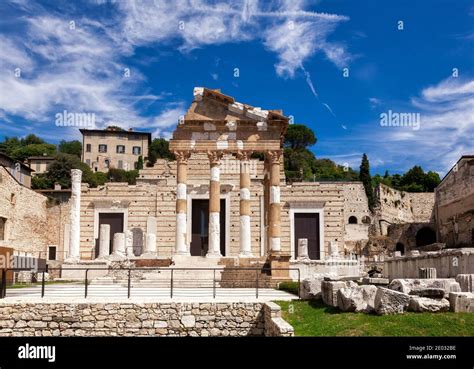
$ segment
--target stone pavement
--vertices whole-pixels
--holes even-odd
[[[255,288],[216,288],[216,298],[213,297],[213,288],[173,288],[173,298],[170,297],[170,288],[164,287],[132,287],[130,300],[127,297],[127,288],[119,284],[99,285],[88,285],[88,297],[84,298],[85,285],[81,284],[58,284],[58,285],[45,285],[45,296],[41,299],[41,286],[34,286],[22,288],[8,289],[4,299],[0,299],[0,303],[25,302],[80,302],[78,301],[90,302],[131,301],[136,302],[140,301],[147,302],[163,302],[167,301],[182,302],[263,302],[279,300],[290,301],[298,297],[287,292],[273,289],[263,288],[258,289],[258,299]]]

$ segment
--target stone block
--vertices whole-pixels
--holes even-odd
[[[437,273],[436,268],[419,268],[419,278],[426,279],[436,279],[437,277]]]
[[[443,298],[445,296],[445,292],[444,289],[440,288],[414,288],[408,293],[411,295],[416,295],[421,297],[425,297],[439,299]]]
[[[474,292],[474,274],[458,274],[456,277],[456,281],[458,282],[460,286],[461,292]]]
[[[308,278],[303,280],[300,286],[300,298],[306,300],[321,299],[322,295],[321,294],[321,285],[323,281],[323,277],[319,277],[321,278]]]
[[[377,287],[373,285],[364,285],[362,286],[355,286],[343,288],[338,290],[337,295],[338,307],[341,311],[352,312],[370,312],[374,310],[375,304],[375,296],[377,291]]]
[[[408,294],[409,294],[411,290],[419,288],[442,288],[445,292],[444,297],[448,298],[450,292],[461,292],[460,288],[459,283],[456,282],[454,278],[445,278],[443,279],[396,279],[392,280],[388,287],[390,289]]]
[[[389,285],[389,280],[388,278],[370,277],[366,277],[362,279],[362,284],[367,285],[378,285],[385,286]]]
[[[450,305],[448,299],[444,298],[437,299],[429,298],[425,297],[413,296],[410,300],[408,307],[408,311],[419,312],[444,312],[449,311]]]
[[[411,298],[408,294],[400,292],[387,288],[379,287],[376,293],[375,300],[375,312],[380,315],[389,314],[396,314],[403,313],[407,308],[409,304]]]
[[[338,290],[343,288],[357,286],[356,282],[350,281],[331,281],[323,280],[321,283],[321,292],[322,298],[324,303],[330,306],[337,307],[338,305],[338,301],[337,294]]]
[[[474,293],[468,292],[452,292],[449,294],[450,310],[454,312],[474,312]]]

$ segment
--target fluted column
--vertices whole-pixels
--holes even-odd
[[[269,222],[268,235],[270,246],[270,253],[277,253],[281,251],[280,240],[281,231],[280,220],[281,213],[280,196],[280,171],[281,151],[269,151],[267,153],[269,165],[270,179],[269,187],[270,191],[269,198]]]
[[[177,159],[177,184],[176,207],[176,237],[175,254],[182,255],[190,255],[186,242],[187,224],[187,166],[190,155],[190,151],[179,151],[174,153]]]
[[[237,157],[240,162],[240,235],[240,257],[252,257],[251,248],[251,244],[250,205],[250,162],[249,160],[251,152],[238,152]]]
[[[209,241],[207,257],[221,257],[220,246],[220,161],[222,157],[222,152],[218,151],[208,152],[210,164],[210,177],[209,200],[209,228],[208,226],[209,235],[208,239]]]
[[[71,169],[71,201],[70,218],[69,251],[67,261],[70,262],[77,262],[80,258],[80,212],[81,190],[82,171],[78,169]]]

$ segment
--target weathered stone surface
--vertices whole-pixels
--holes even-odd
[[[474,292],[474,274],[460,274],[456,276],[456,280],[459,284],[462,292]]]
[[[293,335],[293,328],[281,318],[281,308],[273,303],[266,307],[261,303],[105,303],[6,303],[2,301],[0,305],[0,336],[151,336],[249,336],[256,335],[289,336]]]
[[[373,285],[366,285],[362,286],[356,286],[343,288],[338,290],[337,294],[338,304],[338,308],[343,311],[350,312],[370,312],[374,310],[375,302],[375,296],[377,291],[377,287]]]
[[[331,306],[336,307],[338,306],[338,302],[337,293],[341,288],[358,286],[355,282],[351,281],[331,281],[323,280],[321,284],[321,290],[322,298],[324,303]]]
[[[322,298],[321,287],[322,282],[324,279],[324,277],[319,277],[315,278],[308,278],[303,280],[300,286],[300,297],[305,300],[320,299]]]
[[[449,294],[450,310],[454,312],[474,312],[474,293],[468,292],[453,292]]]
[[[445,312],[449,310],[450,306],[449,300],[444,298],[438,299],[423,297],[413,296],[410,300],[408,307],[408,311],[419,312]]]
[[[390,280],[387,278],[369,277],[367,277],[362,279],[362,284],[367,285],[380,285],[385,286],[389,285]]]
[[[445,293],[444,289],[440,288],[414,288],[408,293],[411,295],[416,295],[422,297],[437,298],[439,299],[444,297]]]
[[[437,273],[436,268],[419,268],[419,278],[426,279],[436,279],[437,277]]]
[[[444,297],[448,297],[450,292],[460,292],[460,288],[459,283],[456,282],[454,278],[446,278],[442,279],[396,279],[392,280],[388,287],[390,289],[408,294],[414,289],[425,288],[440,288],[444,290]]]
[[[406,309],[410,301],[410,297],[408,294],[400,292],[390,289],[379,287],[376,293],[375,300],[375,312],[380,315],[387,314],[394,314],[403,313]]]

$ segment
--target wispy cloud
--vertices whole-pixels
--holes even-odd
[[[420,130],[414,130],[410,127],[381,127],[379,120],[373,121],[357,128],[350,136],[325,143],[327,147],[341,147],[357,144],[361,149],[368,153],[372,168],[389,169],[395,168],[405,170],[416,164],[427,163],[426,169],[434,170],[442,174],[449,170],[462,154],[474,154],[474,79],[449,78],[434,85],[428,86],[420,91],[418,95],[406,103],[389,107],[395,113],[419,113],[421,118]],[[337,156],[329,154],[331,158]]]
[[[87,3],[87,7],[107,7],[107,17],[99,15],[89,16],[78,4],[70,3],[59,11],[34,2],[10,0],[9,5],[19,11],[8,20],[23,30],[23,34],[18,35],[2,30],[0,34],[0,66],[8,72],[0,74],[0,119],[17,116],[31,121],[53,124],[54,114],[63,110],[95,113],[99,127],[110,122],[123,126],[150,127],[161,132],[173,116],[174,125],[178,113],[182,111],[182,101],[174,101],[170,95],[165,102],[160,94],[149,93],[146,89],[146,77],[137,69],[129,69],[122,61],[134,54],[136,48],[143,46],[159,47],[172,45],[184,53],[209,45],[250,41],[260,41],[265,48],[276,55],[275,72],[280,77],[295,78],[297,69],[302,71],[313,94],[317,97],[317,92],[303,63],[320,52],[338,67],[351,58],[343,45],[327,41],[328,37],[340,23],[349,19],[341,15],[307,11],[306,1],[283,1],[268,3],[249,0],[236,2],[185,0],[176,2],[162,1],[99,1]],[[156,102],[159,102],[158,116],[153,118],[145,110]],[[21,76],[15,76],[15,68],[21,68]],[[157,119],[163,119],[163,123],[157,123]],[[219,75],[213,74],[215,81]]]

